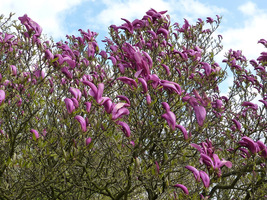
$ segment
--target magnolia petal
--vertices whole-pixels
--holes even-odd
[[[203,183],[206,188],[208,188],[210,184],[210,179],[207,173],[203,171],[199,171],[200,177],[201,178]]]
[[[203,152],[201,146],[198,145],[194,143],[192,143],[189,145],[195,148],[201,153]]]
[[[85,132],[87,131],[86,125],[86,121],[82,116],[78,115],[74,117],[76,118],[75,119],[80,123],[82,131]]]
[[[125,100],[130,106],[130,100],[128,99],[129,98],[123,95],[119,95],[115,97],[120,99],[121,100]]]
[[[242,140],[247,144],[246,147],[250,150],[252,154],[255,154],[257,151],[257,146],[254,141],[250,138],[246,136],[245,136],[241,138],[243,139]]]
[[[34,134],[35,138],[38,139],[39,138],[39,134],[37,130],[33,129],[31,129],[30,132]]]
[[[206,115],[206,111],[204,107],[202,106],[194,106],[193,109],[194,109],[197,121],[197,123],[200,125],[198,126],[203,126]]]
[[[68,98],[65,98],[64,101],[65,102],[68,113],[71,114],[75,109],[75,108],[74,104],[72,100]]]
[[[86,102],[84,103],[86,107],[86,111],[89,113],[90,113],[91,107],[91,102]]]
[[[199,172],[195,167],[191,166],[187,165],[189,166],[184,167],[189,170],[193,173],[196,180],[196,181],[200,181],[200,176]]]
[[[184,139],[187,140],[188,138],[188,133],[186,129],[181,125],[176,125],[176,127],[180,129],[182,132],[184,136]]]
[[[175,130],[176,122],[176,117],[174,113],[170,111],[169,111],[161,116],[164,118],[165,118],[169,126],[172,130]]]
[[[162,102],[162,105],[166,111],[166,112],[170,111],[170,107],[168,103],[164,102]]]
[[[104,88],[104,84],[103,83],[99,83],[97,91],[95,98],[97,103],[100,103],[102,101],[102,97]]]
[[[189,192],[186,186],[185,186],[181,184],[178,184],[174,185],[174,187],[178,187],[182,189],[185,194],[188,195],[189,193]]]
[[[143,88],[143,92],[146,93],[148,90],[147,86],[147,82],[142,78],[138,78],[138,81],[141,82]]]
[[[5,91],[4,90],[0,90],[0,105],[4,102],[5,98]]]
[[[129,125],[126,123],[122,121],[117,121],[116,123],[122,127],[121,129],[124,133],[126,137],[130,137],[131,132],[130,129]]]
[[[232,120],[235,124],[236,127],[239,131],[241,129],[241,125],[240,122],[235,119],[232,119]]]
[[[92,141],[91,137],[90,137],[86,139],[86,146],[88,146],[91,142]]]

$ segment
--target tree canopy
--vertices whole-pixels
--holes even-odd
[[[55,42],[42,35],[42,27],[26,15],[19,17],[19,21],[12,21],[12,15],[8,18],[1,17],[0,24],[0,199],[150,199],[261,199],[266,198],[267,182],[266,174],[267,146],[267,84],[266,79],[267,52],[263,52],[254,60],[247,60],[240,50],[229,50],[220,66],[215,56],[222,50],[222,35],[214,35],[221,22],[221,17],[198,19],[195,24],[190,24],[185,18],[183,24],[172,23],[167,12],[150,9],[143,18],[132,21],[122,18],[123,24],[109,26],[109,36],[104,39],[105,49],[100,49],[96,40],[97,32],[80,30],[80,36],[66,35],[66,41]],[[233,85],[227,95],[222,94],[219,87],[227,76],[227,68],[233,72]],[[261,38],[258,42],[267,47],[267,41]]]

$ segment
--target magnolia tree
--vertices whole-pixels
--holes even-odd
[[[79,30],[81,36],[67,36],[67,40],[55,43],[51,40],[46,40],[39,25],[26,15],[19,17],[19,23],[2,17],[0,25],[0,132],[0,199],[182,199],[264,199],[267,186],[266,169],[267,151],[266,143],[267,135],[267,86],[266,77],[267,53],[263,52],[257,59],[248,61],[241,51],[230,50],[223,61],[227,65],[224,69],[217,64],[214,57],[222,50],[221,42],[222,36],[215,37],[214,33],[222,20],[218,15],[215,20],[209,17],[204,21],[199,18],[194,26],[184,19],[184,24],[172,23],[166,11],[160,12],[150,9],[143,18],[130,21],[124,18],[121,26],[110,25],[110,36],[103,40],[106,50],[100,50],[96,40],[97,32]],[[227,95],[222,95],[218,86],[227,76],[226,71],[227,67],[232,71],[234,78],[233,85]],[[267,47],[267,41],[262,39],[258,42]]]

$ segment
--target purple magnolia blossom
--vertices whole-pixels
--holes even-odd
[[[126,19],[122,18],[120,18],[126,22],[126,23],[116,28],[118,29],[122,29],[127,30],[132,34],[133,34],[133,26],[131,22]]]
[[[251,103],[253,102],[244,102],[243,101],[242,106],[247,106],[255,110],[259,109],[258,108],[258,105],[256,104]]]
[[[127,123],[126,123],[122,121],[116,121],[117,124],[121,126],[121,129],[124,133],[126,137],[130,137],[131,133],[130,128]]]
[[[174,82],[169,81],[165,80],[161,80],[160,83],[161,86],[163,86],[163,88],[168,90],[172,92],[174,92],[180,95],[181,95],[182,92],[181,89],[180,85]]]
[[[259,152],[258,150],[259,155],[263,157],[263,158],[267,158],[267,149],[266,145],[261,141],[259,140],[256,142],[259,148]]]
[[[184,136],[184,139],[187,140],[188,138],[188,133],[184,126],[180,125],[176,125],[176,127],[180,129],[182,132]]]
[[[84,103],[86,107],[86,110],[89,114],[90,112],[91,106],[91,102],[86,102]]]
[[[255,142],[250,138],[246,136],[242,137],[242,140],[239,142],[240,146],[243,146],[249,149],[252,154],[254,154],[258,152],[259,148],[257,143]]]
[[[122,117],[122,116],[127,115],[130,113],[128,109],[124,107],[128,105],[127,103],[119,103],[115,105],[112,111],[112,120],[115,120]]]
[[[210,184],[210,179],[207,173],[203,171],[199,171],[200,178],[201,178],[203,183],[206,189],[207,188],[208,188]]]
[[[166,40],[168,38],[168,34],[169,34],[168,30],[167,30],[163,28],[159,28],[157,31],[157,35],[162,34],[163,34],[163,35],[165,38]]]
[[[34,129],[31,129],[30,132],[34,134],[35,138],[38,139],[40,137],[38,131]]]
[[[104,89],[104,85],[103,83],[99,83],[98,85],[98,89],[92,82],[88,81],[82,81],[82,83],[90,87],[91,89],[89,91],[89,95],[93,97],[96,101],[96,102],[100,104],[103,100],[104,100],[102,96],[103,94]]]
[[[203,126],[206,115],[206,111],[204,107],[202,106],[193,106],[193,108],[195,112],[197,123],[200,125],[198,126]]]
[[[207,63],[203,62],[199,63],[202,64],[203,67],[205,71],[206,76],[209,76],[211,72],[211,66]]]
[[[119,80],[126,84],[128,84],[132,89],[133,85],[136,89],[137,87],[137,82],[136,84],[135,80],[132,79],[127,77],[120,77],[116,79]]]
[[[74,104],[72,100],[68,98],[65,98],[64,101],[65,102],[68,113],[71,114],[75,109],[75,108]]]
[[[14,65],[10,65],[11,73],[14,77],[15,76],[17,75],[17,69]]]
[[[85,132],[87,131],[86,125],[86,121],[82,116],[78,115],[74,117],[80,124],[81,126],[82,131]]]
[[[27,29],[28,33],[24,33],[26,37],[29,37],[29,34],[33,31],[35,32],[33,36],[33,41],[36,42],[38,37],[40,37],[40,36],[42,32],[42,28],[35,22],[25,14],[23,17],[19,17],[18,19],[20,20],[23,25],[25,25],[26,29]]]
[[[69,91],[74,97],[76,99],[79,101],[81,97],[82,94],[80,90],[76,88],[71,87],[70,86]]]
[[[165,109],[166,111],[167,112],[162,115],[162,116],[167,122],[169,126],[172,130],[175,130],[176,124],[176,117],[174,113],[170,111],[170,108],[168,104],[169,103],[163,102],[162,105]]]
[[[193,173],[196,180],[196,181],[200,181],[200,176],[199,172],[195,167],[191,166],[187,165],[189,166],[184,167],[189,170]]]
[[[151,104],[151,97],[148,93],[146,96],[146,100],[148,105]]]
[[[130,100],[128,99],[129,98],[123,95],[119,95],[115,97],[118,98],[121,100],[122,100],[126,101],[129,106],[130,106]]]
[[[232,120],[235,124],[236,127],[239,131],[241,129],[241,125],[240,122],[235,119],[232,119]]]
[[[265,100],[258,100],[263,103],[266,108],[267,108],[267,101]]]
[[[78,108],[79,107],[79,103],[77,99],[72,97],[71,99],[73,102],[73,106],[74,104],[75,108]]]
[[[46,59],[50,61],[54,59],[54,56],[49,49],[46,49],[45,52],[45,57],[44,55],[45,59]]]
[[[0,105],[4,102],[5,98],[5,91],[4,90],[0,90]]]
[[[138,78],[138,81],[141,82],[143,88],[143,92],[146,93],[147,93],[148,89],[147,86],[147,82],[142,78]]]
[[[73,74],[68,70],[68,67],[63,67],[62,69],[61,67],[61,71],[68,79],[72,79],[73,78]]]
[[[88,146],[91,142],[92,141],[91,137],[88,137],[85,142],[86,142],[86,146]]]
[[[186,186],[185,186],[181,184],[178,184],[174,185],[174,187],[178,187],[182,189],[185,194],[188,195],[189,193],[189,192]]]

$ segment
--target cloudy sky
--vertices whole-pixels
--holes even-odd
[[[264,50],[263,46],[256,43],[259,39],[263,38],[267,39],[267,5],[265,0],[255,0],[251,1],[247,0],[158,0],[67,0],[2,0],[0,3],[0,14],[8,15],[11,11],[16,13],[15,18],[26,14],[42,26],[44,33],[53,37],[55,41],[65,38],[66,34],[73,35],[78,35],[78,29],[91,30],[99,33],[98,39],[99,43],[106,36],[109,25],[114,24],[118,25],[122,24],[121,18],[125,18],[131,20],[138,18],[142,18],[146,11],[153,8],[159,11],[168,10],[168,13],[171,17],[172,22],[183,22],[183,18],[188,19],[190,23],[194,24],[198,18],[216,17],[216,14],[224,17],[217,33],[223,35],[223,44],[224,48],[223,52],[227,51],[231,48],[235,50],[241,49],[245,56],[250,59],[255,58]]]

